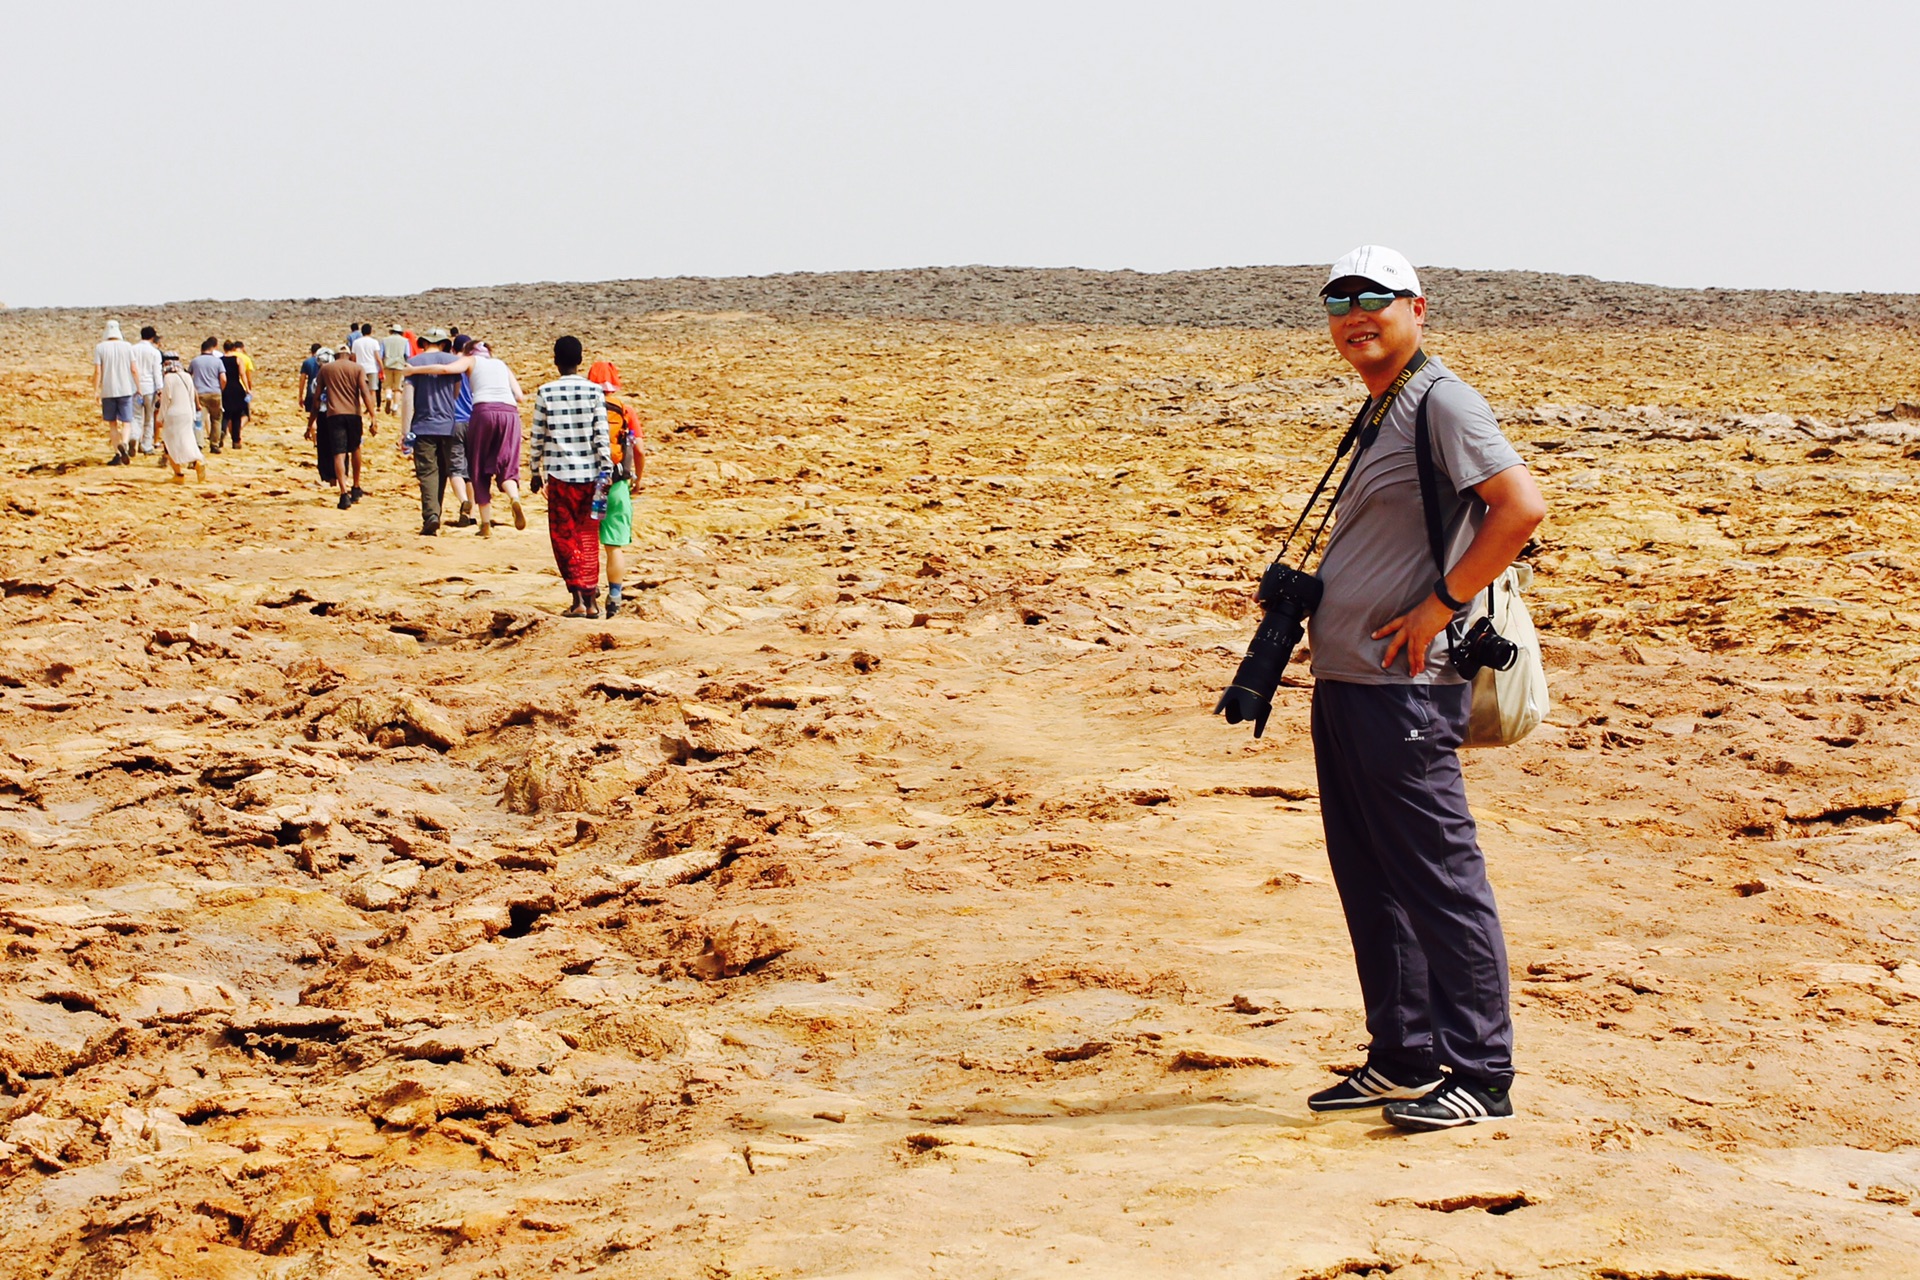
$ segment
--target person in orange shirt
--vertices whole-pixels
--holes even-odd
[[[619,398],[620,380],[616,366],[610,361],[596,361],[589,371],[588,380],[601,387],[605,399],[613,464],[599,536],[606,558],[607,596],[604,616],[611,618],[620,609],[623,594],[625,549],[632,542],[632,489],[644,471],[643,424],[630,407]]]

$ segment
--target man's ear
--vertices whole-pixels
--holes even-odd
[[[1427,314],[1427,299],[1423,296],[1417,296],[1412,299],[1413,312],[1416,323],[1424,325]]]

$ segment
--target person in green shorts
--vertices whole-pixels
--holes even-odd
[[[644,468],[643,427],[636,415],[617,396],[620,387],[618,371],[611,361],[597,361],[589,371],[589,380],[599,385],[604,392],[613,462],[605,512],[600,523],[599,540],[605,552],[608,589],[604,616],[612,618],[622,605],[624,580],[624,550],[632,542],[632,488],[640,479]]]

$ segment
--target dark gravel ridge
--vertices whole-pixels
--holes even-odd
[[[613,318],[661,312],[752,312],[780,318],[886,318],[1005,324],[1096,324],[1266,328],[1317,327],[1325,322],[1314,301],[1325,269],[1319,266],[1256,266],[1156,273],[1080,269],[969,266],[720,278],[689,277],[580,283],[550,282],[432,290],[411,296],[172,303],[159,306],[18,309],[0,312],[0,323],[91,319],[109,314],[223,318],[229,322],[315,320],[331,328],[349,319],[366,318],[381,327],[395,314],[415,323],[479,324],[546,317]],[[1908,325],[1920,318],[1920,295],[1831,293],[1778,290],[1682,289],[1527,271],[1484,271],[1422,267],[1436,328],[1701,325],[1716,328],[1758,323],[1875,321]]]

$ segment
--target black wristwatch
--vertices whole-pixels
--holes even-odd
[[[1465,603],[1454,598],[1450,595],[1444,574],[1434,582],[1433,593],[1443,604],[1456,613],[1467,607]]]

